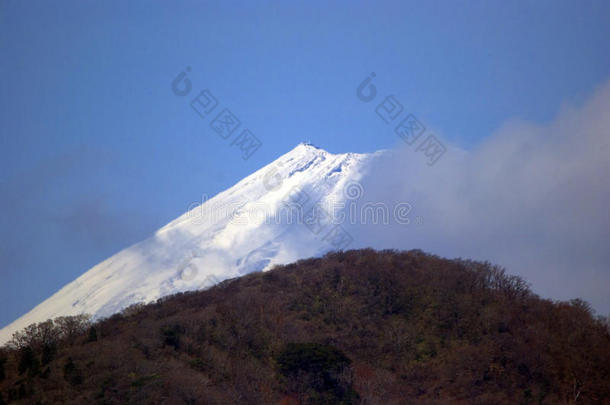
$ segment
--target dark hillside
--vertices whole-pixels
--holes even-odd
[[[422,253],[366,250],[331,253],[320,259],[310,259],[225,282],[209,290],[175,295],[146,306],[136,306],[90,326],[84,318],[64,318],[31,326],[0,352],[0,403],[47,404],[315,404],[610,404],[610,335],[607,320],[594,317],[588,305],[580,300],[557,302],[541,299],[531,292],[523,280],[487,263],[443,259]]]

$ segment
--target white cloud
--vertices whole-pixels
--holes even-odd
[[[376,161],[370,174],[363,179],[367,197],[383,201],[407,201],[413,205],[413,216],[422,216],[422,225],[372,227],[367,240],[360,240],[358,244],[379,247],[418,248],[445,256],[457,256],[488,260],[505,266],[511,273],[523,275],[542,296],[563,299],[581,297],[591,302],[598,311],[610,314],[610,82],[606,82],[583,106],[564,105],[552,121],[543,125],[517,121],[508,122],[472,151],[467,152],[452,146],[435,166],[428,167],[413,148],[404,147]]]

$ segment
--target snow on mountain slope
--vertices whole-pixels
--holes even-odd
[[[273,266],[320,254],[332,249],[346,248],[351,244],[351,236],[344,233],[342,227],[329,220],[329,209],[340,207],[351,194],[359,192],[357,182],[374,154],[331,154],[310,144],[299,144],[296,148],[239,182],[234,186],[199,205],[157,231],[153,236],[122,251],[95,266],[33,309],[0,331],[0,344],[6,343],[14,332],[30,324],[63,315],[88,313],[97,318],[108,316],[134,303],[149,302],[173,293],[209,287],[217,282],[255,271],[263,271]],[[315,207],[326,207],[321,211]]]

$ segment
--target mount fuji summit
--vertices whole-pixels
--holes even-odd
[[[348,234],[349,224],[338,224],[335,215],[363,193],[359,182],[371,161],[383,154],[383,151],[370,154],[332,154],[307,143],[302,143],[270,164],[248,176],[230,188],[199,204],[157,231],[149,238],[123,250],[93,267],[24,315],[0,330],[0,344],[6,343],[15,332],[33,323],[62,316],[86,313],[97,319],[109,316],[135,303],[147,303],[168,295],[189,290],[204,289],[224,280],[252,272],[269,270],[273,265],[289,263],[299,259],[323,254],[327,251],[354,247],[361,244],[353,230]]]

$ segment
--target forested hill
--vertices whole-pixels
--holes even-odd
[[[596,318],[587,304],[580,300],[553,302],[534,295],[523,280],[487,263],[444,259],[417,251],[403,252],[362,250],[335,253],[226,281],[209,290],[175,295],[152,304],[133,306],[112,317],[90,325],[85,317],[67,317],[30,326],[0,351],[0,403],[43,404],[471,404],[610,404],[610,334],[607,319]]]

